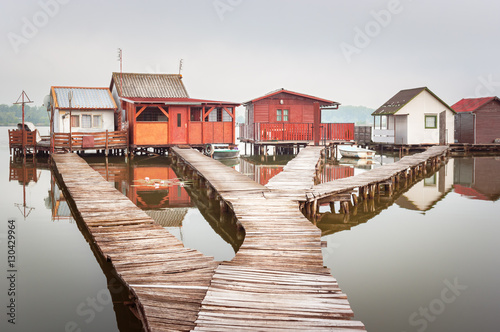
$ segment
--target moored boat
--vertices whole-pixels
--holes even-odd
[[[211,157],[215,159],[228,159],[237,158],[239,155],[239,150],[236,148],[231,147],[229,144],[207,144],[206,148],[205,146],[204,152],[206,155]]]
[[[339,150],[343,157],[352,158],[366,159],[373,158],[375,155],[375,151],[367,149],[357,147],[349,146],[340,146]]]

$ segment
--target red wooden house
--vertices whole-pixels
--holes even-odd
[[[320,108],[330,108],[337,109],[340,104],[334,101],[324,99],[283,89],[281,89],[258,98],[249,101],[243,104],[246,108],[245,115],[245,124],[240,126],[240,140],[247,142],[256,143],[274,141],[310,141],[313,139],[314,107],[314,103],[319,103]],[[352,140],[354,132],[354,124],[343,124],[323,123],[321,126],[321,138],[328,140]]]
[[[452,109],[458,113],[455,116],[455,143],[486,144],[494,143],[495,139],[500,139],[500,99],[497,97],[487,97],[485,98],[467,98],[461,100],[452,106]]]
[[[202,147],[209,143],[218,143],[235,144],[235,109],[240,103],[216,101],[190,98],[182,81],[182,75],[167,74],[113,73],[110,88],[115,99],[121,110],[120,120],[124,126],[128,126],[130,147],[131,151],[143,148],[164,148],[179,145],[189,145],[195,147]]]

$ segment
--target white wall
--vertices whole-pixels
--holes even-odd
[[[425,143],[430,144],[439,144],[439,129],[440,125],[439,120],[439,115],[442,111],[446,111],[447,119],[446,127],[447,129],[447,143],[453,143],[454,139],[454,113],[445,106],[426,90],[425,90],[416,97],[399,111],[397,112],[403,114],[408,114],[408,144],[421,144]],[[436,115],[438,123],[437,128],[433,129],[425,129],[425,115]]]
[[[80,115],[80,127],[73,127],[71,132],[95,132],[114,131],[114,110],[99,110],[87,111],[73,110],[71,113],[72,116]],[[62,132],[69,133],[69,110],[63,110],[61,111],[56,108],[54,116],[55,120],[54,127],[55,132]],[[81,114],[90,115],[102,115],[102,126],[99,128],[82,128],[82,121]],[[65,116],[63,115],[68,114]]]
[[[444,167],[444,172],[439,171],[434,174],[436,182],[435,184],[429,183],[431,181],[427,181],[427,183],[423,180],[414,185],[403,195],[417,207],[421,211],[426,211],[445,194],[453,187],[454,173],[454,160],[450,159]],[[444,176],[444,185],[443,191],[440,191],[439,184],[443,179],[440,179],[440,176]]]

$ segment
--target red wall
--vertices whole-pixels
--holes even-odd
[[[496,138],[500,138],[500,102],[493,100],[482,107],[476,111],[476,144],[487,144],[492,143]]]
[[[286,93],[280,93],[258,101],[254,103],[254,123],[276,123],[276,109],[285,109],[289,110],[289,118],[288,122],[305,123],[313,123],[313,104],[315,100]],[[327,103],[320,103],[320,105],[327,105]],[[283,103],[280,103],[282,99]]]

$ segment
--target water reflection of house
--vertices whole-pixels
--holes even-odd
[[[473,158],[455,158],[454,183],[454,191],[459,194],[475,199],[497,201],[500,197],[500,177],[498,177],[500,170],[500,157],[477,157]]]
[[[56,183],[54,178],[52,176],[51,185],[51,189],[49,190],[48,197],[45,198],[45,204],[46,208],[52,210],[52,221],[72,220],[72,213],[68,203],[62,192]]]
[[[9,168],[10,172],[9,177],[9,181],[17,181],[21,184],[27,184],[31,182],[38,182],[39,174],[40,171],[37,170],[36,160],[32,163],[17,163],[11,160]]]
[[[450,159],[447,164],[442,167],[432,175],[425,178],[414,185],[394,202],[401,207],[406,209],[420,211],[428,211],[432,209],[434,205],[446,196],[453,189],[453,182],[454,160]]]
[[[188,208],[167,208],[169,209],[153,210],[146,210],[145,212],[153,219],[159,224],[164,227],[182,227],[182,223],[184,218],[188,211]]]
[[[240,172],[248,176],[259,184],[266,185],[270,179],[281,172],[286,164],[294,157],[290,155],[274,155],[270,156],[258,155],[246,157],[240,158]],[[326,163],[323,168],[320,174],[320,182],[327,182],[355,175],[354,174],[354,167],[349,165],[343,165],[328,163]]]

